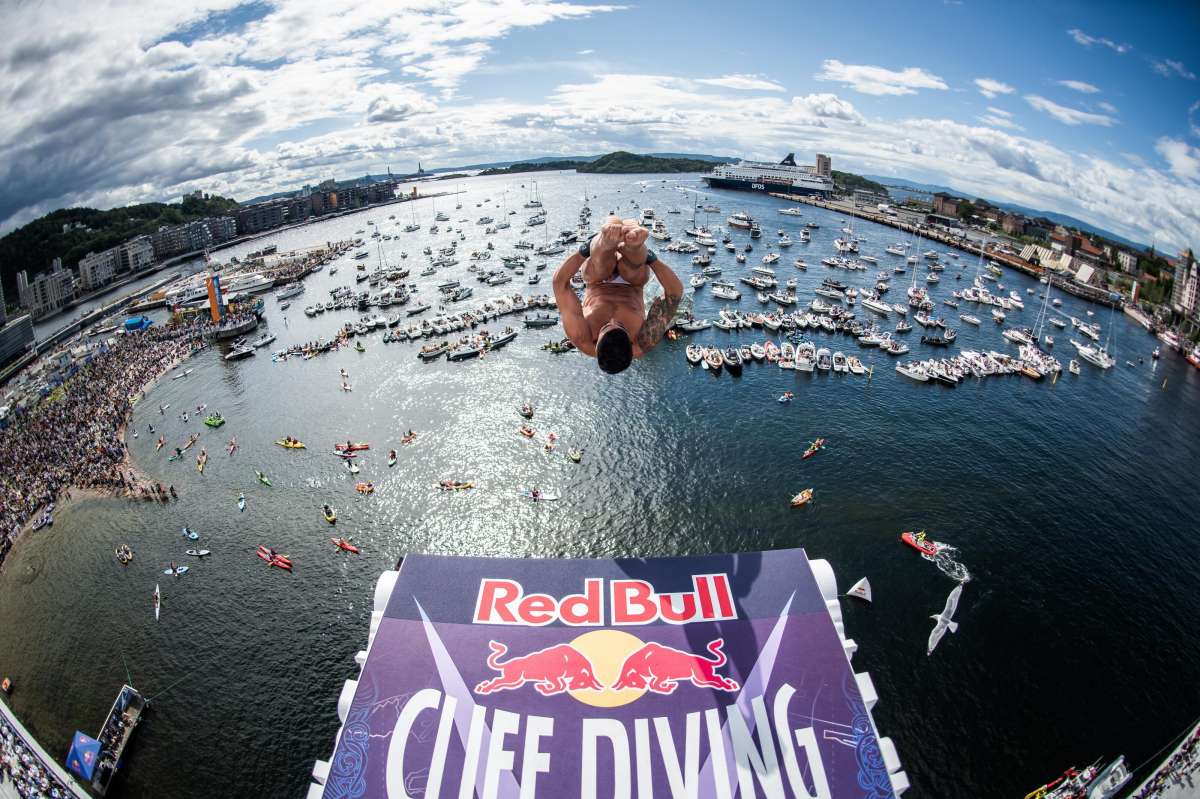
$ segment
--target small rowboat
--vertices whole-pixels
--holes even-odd
[[[812,500],[813,494],[813,489],[809,488],[802,491],[793,497],[790,502],[792,507],[800,507],[807,504]]]

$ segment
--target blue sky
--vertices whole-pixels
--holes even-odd
[[[430,166],[624,149],[704,152],[774,159],[791,150],[807,162],[817,150],[832,154],[836,168],[954,185],[969,193],[1067,213],[1133,238],[1175,250],[1200,240],[1200,53],[1200,4],[908,2],[583,4],[543,0],[221,1],[157,4],[78,1],[69,10],[28,3],[0,10],[6,30],[21,32],[0,49],[0,85],[9,113],[0,122],[0,232],[64,204],[112,205],[174,198],[197,187],[245,198],[329,177]]]

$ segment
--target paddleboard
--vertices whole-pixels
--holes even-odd
[[[197,550],[193,549],[189,549],[184,553],[190,556],[203,557],[212,553],[208,550],[204,549]]]
[[[536,501],[556,501],[560,498],[558,495],[542,492],[536,499]],[[534,499],[531,491],[523,486],[518,487],[518,493],[525,498]]]

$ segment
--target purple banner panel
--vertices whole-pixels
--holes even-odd
[[[804,551],[797,549],[710,556],[604,560],[497,559],[410,555],[405,561],[367,659],[326,780],[324,799],[592,797],[625,799],[659,797],[801,797],[882,799],[894,797],[872,722]]]

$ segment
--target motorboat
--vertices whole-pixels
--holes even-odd
[[[922,364],[917,362],[911,363],[898,363],[895,368],[897,372],[906,377],[919,382],[928,382],[929,376]]]
[[[830,371],[833,366],[833,362],[832,355],[829,349],[822,347],[816,351],[816,367],[822,371]]]

